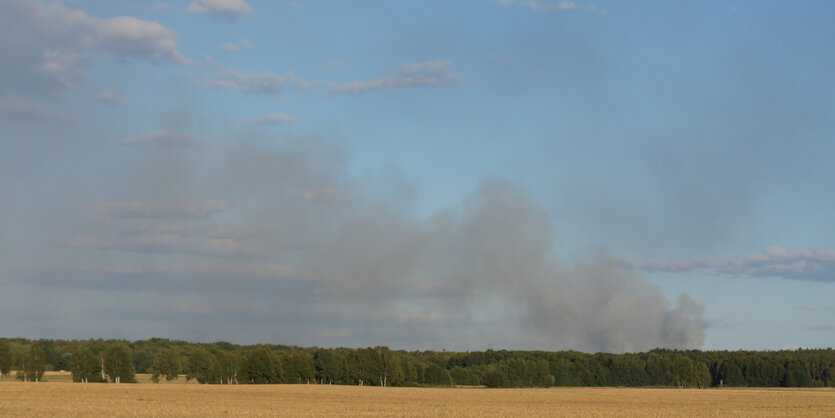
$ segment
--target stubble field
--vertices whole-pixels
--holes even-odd
[[[318,385],[246,385],[218,386],[182,384],[73,384],[53,381],[40,383],[0,382],[0,416],[383,416],[650,416],[741,416],[752,417],[775,416],[835,416],[835,389],[716,389],[696,390],[609,388],[494,389],[472,388],[392,388]]]

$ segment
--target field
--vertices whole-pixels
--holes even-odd
[[[50,382],[28,383],[5,381],[0,383],[0,416],[148,416],[467,416],[743,416],[835,416],[835,389],[713,389],[699,390],[600,388],[500,389],[466,388],[392,388],[318,385],[255,385],[225,386],[186,384],[73,384],[59,381],[61,376],[55,373]]]

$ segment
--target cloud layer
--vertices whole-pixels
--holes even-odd
[[[182,147],[201,141],[200,137],[188,133],[173,131],[152,131],[147,134],[126,138],[121,141],[123,144],[130,145],[155,144],[157,145],[166,146]]]
[[[167,62],[179,65],[189,65],[193,62],[185,57],[177,47],[178,33],[156,22],[125,16],[99,18],[58,3],[46,5],[37,0],[27,0],[0,3],[0,22],[6,35],[0,42],[0,54],[5,62],[0,71],[0,94],[24,94],[34,96],[50,96],[64,89],[74,87],[85,78],[84,69],[91,55],[99,54],[121,60],[139,60],[154,63]]]
[[[284,76],[267,72],[262,73],[242,72],[230,70],[223,70],[219,76],[209,81],[210,85],[218,88],[236,90],[251,94],[260,94],[280,96],[288,86],[297,89],[305,89],[310,86],[306,81],[290,73]]]
[[[249,123],[260,124],[292,124],[305,121],[303,120],[305,119],[298,117],[282,113],[271,113],[259,117],[253,118],[248,121]]]
[[[448,85],[462,83],[468,81],[465,76],[450,71],[452,61],[431,61],[420,63],[406,64],[401,67],[397,74],[392,74],[370,80],[348,82],[333,87],[329,90],[329,94],[339,94],[360,95],[374,91],[392,88],[400,88]]]
[[[254,9],[244,0],[197,0],[190,3],[186,10],[192,13],[212,14],[224,17],[232,20],[247,16],[254,13]]]
[[[780,277],[788,279],[804,280],[824,282],[835,282],[835,251],[829,251],[818,249],[810,249],[798,251],[787,250],[779,246],[772,246],[759,253],[730,260],[704,259],[692,261],[656,262],[640,262],[628,261],[624,263],[632,268],[647,271],[684,272],[699,270],[705,270],[717,274],[739,276],[764,277]]]
[[[583,11],[597,13],[605,13],[606,10],[593,5],[585,6],[581,6],[572,1],[550,1],[528,0],[499,0],[499,3],[503,5],[515,5],[527,8],[535,12],[558,12]]]

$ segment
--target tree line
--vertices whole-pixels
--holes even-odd
[[[350,348],[325,348],[278,345],[238,345],[226,342],[196,343],[156,338],[131,342],[122,340],[31,340],[15,338],[0,340],[0,373],[8,374],[13,370],[19,380],[40,382],[46,370],[69,370],[75,382],[104,382],[125,383],[136,382],[135,373],[149,373],[154,383],[182,378],[206,384],[326,384],[392,386],[443,386],[466,385],[494,387],[605,386],[670,386],[684,388],[722,387],[835,387],[835,350],[830,348],[771,351],[713,351],[656,349],[645,353],[608,354],[602,353],[491,350],[466,352],[392,350],[386,347]]]

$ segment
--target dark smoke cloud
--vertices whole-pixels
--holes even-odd
[[[10,286],[26,283],[62,290],[72,301],[58,301],[46,310],[62,317],[65,332],[127,332],[129,339],[154,335],[206,340],[225,339],[245,342],[270,341],[301,345],[354,346],[381,344],[406,348],[482,349],[488,347],[624,352],[660,347],[695,348],[704,343],[703,308],[684,294],[671,304],[658,289],[607,256],[592,253],[581,263],[562,263],[553,251],[554,229],[548,215],[536,206],[523,188],[505,181],[486,181],[458,205],[425,217],[415,214],[416,189],[400,176],[385,177],[372,186],[352,175],[347,153],[336,144],[312,137],[277,142],[254,138],[227,147],[126,149],[135,160],[100,201],[67,204],[83,211],[74,215],[78,225],[68,237],[51,237],[54,265],[10,272]]]

